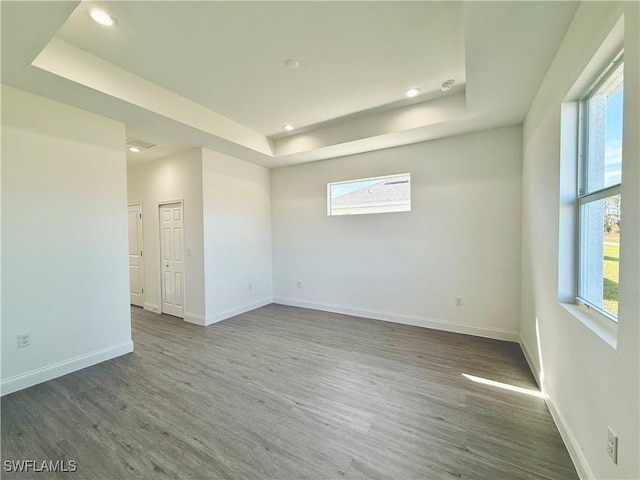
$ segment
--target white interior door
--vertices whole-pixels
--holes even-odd
[[[183,220],[182,203],[160,205],[160,229],[162,288],[162,312],[184,318],[184,294],[183,287],[184,283],[183,270]]]
[[[130,287],[130,303],[139,306],[143,306],[144,280],[143,248],[142,225],[142,207],[139,203],[138,205],[130,205],[128,208],[128,225],[129,247],[129,265]]]

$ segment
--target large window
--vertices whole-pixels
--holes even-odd
[[[411,194],[410,173],[389,176],[369,178],[332,183],[328,183],[328,216],[411,211]]]
[[[620,247],[622,159],[623,85],[623,62],[621,53],[603,73],[580,102],[580,147],[578,171],[579,238],[578,301],[589,308],[593,308],[617,322],[618,310],[619,262]]]

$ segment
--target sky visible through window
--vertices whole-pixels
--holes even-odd
[[[348,183],[333,185],[331,187],[331,198],[334,199],[345,194],[370,186],[380,182],[384,179],[378,179],[376,180],[368,180],[352,183]]]
[[[623,111],[623,87],[620,87],[607,101],[607,109],[605,133],[605,185],[611,185],[621,182],[622,151],[622,133]]]

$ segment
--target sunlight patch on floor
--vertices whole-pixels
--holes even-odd
[[[503,389],[536,397],[541,398],[545,397],[544,393],[538,390],[530,389],[519,387],[504,383],[491,380],[484,378],[466,374],[461,374],[466,378],[474,382]]]

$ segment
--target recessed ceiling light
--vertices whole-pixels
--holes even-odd
[[[287,131],[290,131],[294,129],[294,126],[290,124],[285,124],[284,126],[283,124],[283,129]]]
[[[445,92],[451,89],[455,82],[455,80],[451,79],[442,83],[440,87],[441,91]]]
[[[91,18],[96,22],[104,26],[113,26],[116,24],[116,20],[103,10],[97,9],[93,9],[90,13]]]
[[[287,59],[284,64],[286,68],[291,69],[295,69],[299,68],[300,64],[297,60],[293,59]]]
[[[130,147],[127,149],[131,152],[135,153],[139,153],[141,150],[140,148],[136,147]]]
[[[416,87],[415,87],[408,90],[407,90],[405,95],[410,98],[412,98],[418,95],[421,91],[421,89]]]

